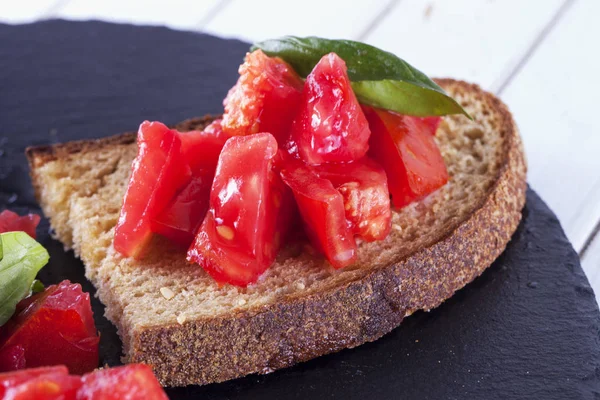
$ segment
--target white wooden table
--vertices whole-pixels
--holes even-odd
[[[600,294],[600,137],[599,99],[600,87],[600,0],[308,0],[289,2],[282,0],[148,0],[144,1],[110,0],[23,0],[15,2],[1,1],[0,22],[24,23],[46,18],[94,19],[141,24],[165,25],[176,29],[195,30],[253,41],[290,34],[304,36],[310,35],[361,40],[394,52],[431,76],[448,76],[473,81],[500,96],[511,108],[523,135],[529,164],[529,182],[557,214],[567,235],[580,255],[585,270],[596,293]]]

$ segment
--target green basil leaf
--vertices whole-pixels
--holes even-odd
[[[361,103],[390,110],[404,114],[418,116],[433,116],[453,114],[463,114],[470,118],[469,114],[451,97],[447,95],[443,89],[424,74],[393,54],[363,43],[347,40],[333,40],[314,37],[301,38],[288,36],[278,39],[274,39],[254,44],[250,51],[260,49],[268,55],[280,57],[291,65],[301,76],[306,77],[324,55],[334,52],[346,62],[353,89]]]
[[[44,285],[40,280],[36,279],[32,282],[32,284],[30,288],[30,294],[40,293],[41,292],[45,290],[45,286]]]
[[[3,253],[4,256],[0,262],[0,326],[4,325],[14,313],[17,303],[24,298],[29,295],[33,282],[38,272],[49,260],[49,255],[45,248],[24,232],[7,232],[0,235],[2,241]]]

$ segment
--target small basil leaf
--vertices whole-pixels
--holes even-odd
[[[387,109],[408,115],[423,116],[444,115],[461,113],[471,118],[467,112],[451,97],[446,94],[442,88],[421,72],[393,54],[363,43],[347,40],[333,40],[314,37],[301,38],[289,36],[257,43],[251,47],[251,51],[260,49],[270,56],[278,56],[287,62],[302,76],[306,77],[324,55],[334,52],[346,62],[349,77],[353,84],[353,88],[360,101],[366,104]]]
[[[46,249],[24,232],[7,232],[0,235],[2,242],[4,256],[0,263],[0,326],[4,325],[14,313],[17,303],[29,295],[32,284],[38,272],[48,261],[49,255]]]
[[[43,283],[39,280],[35,279],[32,284],[30,289],[30,293],[32,294],[39,293],[45,290],[45,287]]]

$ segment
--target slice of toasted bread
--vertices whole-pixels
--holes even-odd
[[[436,138],[449,170],[450,182],[424,200],[394,212],[392,232],[385,241],[359,244],[359,261],[351,267],[335,271],[307,245],[289,246],[282,251],[276,262],[257,283],[245,289],[227,285],[220,287],[198,266],[186,263],[184,254],[159,237],[153,238],[152,249],[144,261],[123,258],[112,249],[113,229],[117,221],[132,162],[137,150],[134,133],[97,140],[31,148],[26,151],[37,196],[57,235],[67,248],[72,247],[85,264],[87,276],[98,290],[99,299],[106,305],[106,315],[117,327],[123,343],[126,362],[144,362],[150,364],[163,384],[173,386],[218,382],[253,373],[264,373],[329,353],[377,339],[399,325],[403,318],[420,309],[428,310],[437,306],[484,271],[502,252],[519,222],[525,200],[526,166],[520,137],[509,111],[498,99],[474,85],[447,79],[437,81],[474,116],[475,122],[460,116],[444,117]],[[176,127],[181,130],[200,129],[210,118],[188,120]]]

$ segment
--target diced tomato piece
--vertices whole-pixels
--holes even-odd
[[[243,286],[253,282],[273,263],[281,243],[280,220],[288,213],[286,190],[279,177],[273,170],[273,160],[277,153],[277,143],[274,137],[266,132],[255,135],[232,137],[226,143],[221,153],[210,196],[210,207],[205,219],[188,253],[188,260],[199,264],[218,281]]]
[[[366,241],[382,240],[389,234],[391,227],[391,217],[390,196],[388,191],[386,174],[382,167],[372,160],[366,158],[350,163],[323,164],[314,168],[319,176],[332,182],[333,186],[341,193],[344,199],[344,206],[346,218],[353,233],[359,235]]]
[[[224,102],[225,112],[223,116],[223,130],[228,136],[254,134],[260,132],[268,132],[275,136],[280,146],[286,142],[289,136],[289,129],[300,104],[303,82],[294,69],[279,57],[269,57],[259,49],[246,55],[244,64],[240,65],[239,72],[240,76],[236,84],[229,92]]]
[[[0,399],[5,399],[4,395],[7,389],[14,387],[20,384],[44,375],[68,375],[68,369],[64,366],[53,366],[51,367],[47,367],[35,368],[10,372],[0,373]]]
[[[9,373],[0,374],[0,399],[25,400],[75,400],[77,391],[81,385],[81,378],[68,375],[68,369],[64,366],[56,366],[23,370]]]
[[[29,214],[25,216],[21,216],[9,210],[5,210],[0,213],[0,233],[16,231],[23,231],[33,238],[36,239],[36,229],[41,219],[39,215],[35,214]]]
[[[7,346],[0,349],[0,371],[13,371],[26,368],[25,352],[25,348],[21,345],[14,345],[12,346]]]
[[[59,284],[50,286],[44,291],[22,301],[17,307],[17,312],[0,330],[0,353],[19,345],[24,349],[25,366],[29,368],[34,367],[63,364],[67,366],[72,373],[79,374],[90,371],[98,366],[99,358],[98,350],[99,340],[92,313],[89,294],[82,292],[80,284],[72,284],[68,281],[64,281]]]
[[[321,178],[309,167],[300,161],[292,161],[285,165],[281,172],[282,179],[291,189],[299,209],[308,235],[313,245],[323,253],[334,268],[341,268],[352,264],[356,258],[357,247],[352,233],[347,223],[344,208],[344,198],[334,187],[330,180]]]
[[[186,187],[178,194],[161,214],[153,220],[151,227],[153,232],[161,234],[182,247],[187,249],[193,241],[196,233],[205,216],[209,206],[209,196],[213,178],[214,172],[207,171],[203,177],[202,175],[193,177]]]
[[[302,102],[299,113],[294,120],[292,127],[291,142],[288,146],[291,152],[298,152],[301,158],[306,162],[313,165],[328,162],[347,162],[361,159],[367,152],[370,132],[368,123],[351,87],[345,62],[333,52],[323,57],[308,76],[304,85]]]
[[[82,378],[83,384],[77,393],[77,400],[119,400],[123,399],[134,400],[169,400],[149,366],[142,364],[131,364],[125,366],[99,370],[86,375]]]
[[[214,173],[220,153],[225,143],[229,136],[224,133],[221,125],[222,119],[217,119],[210,124],[202,131],[179,132],[181,143],[181,151],[191,169],[193,176],[199,172],[210,171]]]
[[[367,107],[364,108],[369,120],[372,133],[370,143],[370,155],[382,165],[386,172],[393,205],[397,207],[401,207],[420,199],[444,185],[448,180],[448,175],[443,158],[436,144],[431,131],[432,125],[419,118],[397,114],[389,111]]]
[[[181,141],[177,132],[168,128],[161,123],[144,121],[140,126],[138,134],[138,154],[133,163],[131,177],[124,199],[119,220],[115,230],[114,248],[125,256],[131,256],[137,258],[143,257],[145,246],[151,237],[151,220],[160,214],[174,197],[177,192],[189,182],[191,175],[190,168],[182,154]]]
[[[182,153],[192,171],[192,178],[182,191],[177,194],[160,214],[151,221],[151,230],[166,237],[182,247],[188,248],[193,241],[194,237],[208,210],[210,190],[216,168],[219,155],[228,137],[222,132],[221,120],[215,120],[202,131],[179,132],[182,143]]]
[[[428,126],[429,130],[432,135],[435,135],[439,126],[441,122],[441,117],[420,117],[422,118],[414,117],[419,119]]]

